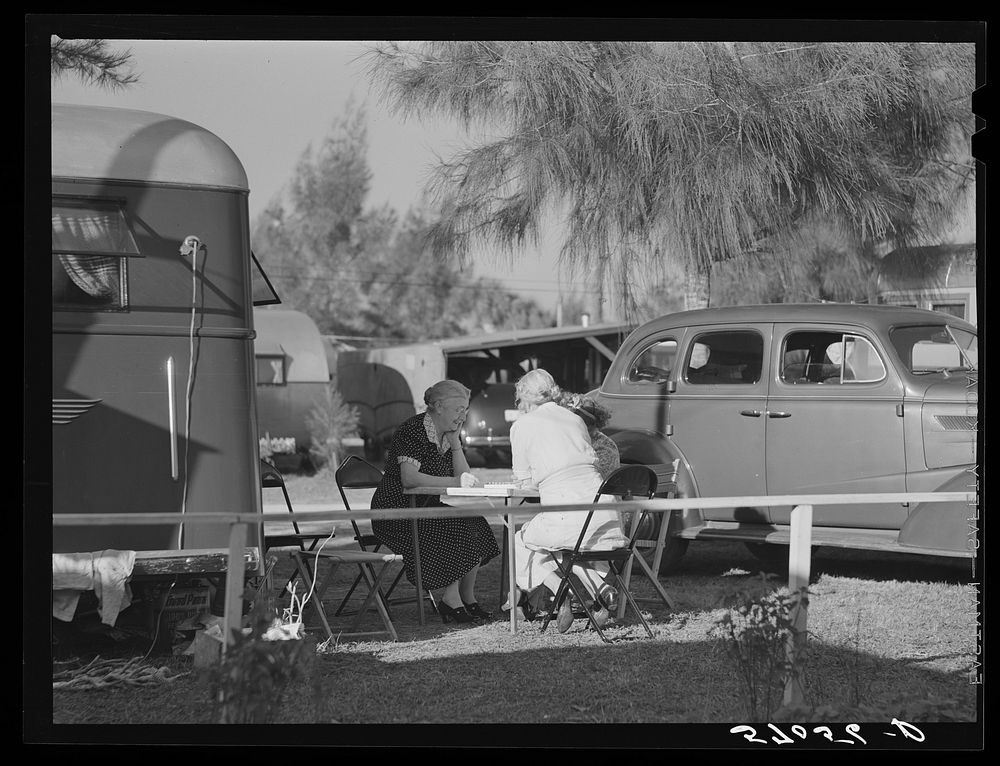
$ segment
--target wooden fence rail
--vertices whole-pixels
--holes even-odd
[[[963,492],[886,493],[714,497],[636,500],[601,503],[604,510],[668,512],[675,510],[742,507],[793,506],[789,558],[789,589],[794,591],[809,584],[810,570],[812,506],[863,503],[904,503],[965,502],[972,506],[977,502],[977,493]],[[311,511],[303,514],[275,513],[247,513],[237,512],[189,513],[183,515],[183,524],[230,523],[228,572],[243,571],[247,524],[287,523],[292,519],[311,522],[345,520],[362,516],[367,519],[418,518],[427,516],[427,509],[399,508],[400,509]],[[151,525],[181,522],[180,514],[131,512],[110,514],[53,514],[53,526]],[[223,649],[232,641],[233,629],[239,629],[242,615],[242,578],[227,576],[223,626],[226,639]],[[497,514],[502,510],[492,505],[478,504],[434,508],[434,517],[459,517]],[[511,507],[501,511],[512,519],[549,512],[590,511],[594,503],[555,505],[532,505],[524,514]],[[800,679],[789,679],[785,689],[785,703],[792,703],[801,699]],[[806,628],[806,610],[804,604],[796,606],[795,623],[798,634],[804,637]],[[789,658],[793,661],[801,646],[790,639]]]

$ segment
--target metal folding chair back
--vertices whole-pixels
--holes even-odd
[[[633,532],[624,548],[594,551],[581,550],[594,512],[592,509],[588,514],[574,548],[555,559],[562,577],[552,608],[545,618],[542,627],[543,631],[557,612],[564,599],[572,592],[587,615],[590,623],[605,642],[609,641],[595,617],[587,594],[579,589],[571,575],[575,565],[601,561],[609,564],[611,584],[616,588],[622,600],[619,607],[618,618],[623,617],[626,605],[631,606],[649,636],[653,635],[649,625],[629,590],[627,581],[621,577],[633,559],[639,560],[641,565],[648,566],[635,551],[636,536]],[[644,465],[625,465],[613,472],[600,486],[594,498],[595,505],[602,495],[613,495],[623,500],[642,499],[651,499],[657,491],[658,479],[656,472]],[[664,601],[672,606],[666,593],[660,588]]]
[[[629,532],[635,539],[635,546],[639,551],[652,549],[653,553],[652,562],[649,568],[657,583],[664,554],[672,513],[660,514],[635,514]],[[671,499],[678,496],[679,458],[668,463],[652,464],[648,466],[657,473],[658,480],[656,497]],[[682,546],[681,551],[687,548],[687,540],[675,540],[671,541],[673,546]],[[625,579],[628,583],[631,572],[631,563],[626,570]],[[656,602],[656,598],[639,598],[640,602]]]
[[[374,534],[362,530],[353,512],[346,490],[355,489],[376,489],[382,478],[382,471],[359,456],[349,455],[341,464],[335,473],[335,480],[345,509],[352,512],[351,523],[358,546],[362,552],[382,553],[382,544]],[[405,570],[401,567],[385,591],[380,594],[386,605],[412,602],[412,598],[390,600],[391,595],[402,578]],[[353,593],[361,582],[362,576],[358,574],[337,609],[335,615],[342,614]],[[428,593],[428,597],[433,604],[433,599]]]
[[[341,464],[335,472],[335,479],[345,510],[352,511],[345,489],[373,489],[377,488],[382,478],[382,471],[362,458],[355,455],[350,455]],[[377,550],[380,544],[377,538],[372,533],[363,533],[356,520],[352,515],[351,522],[356,540],[363,551]]]
[[[303,533],[299,527],[283,476],[275,466],[262,459],[260,459],[260,469],[261,488],[280,488],[288,511],[294,534],[283,534],[269,535],[262,533],[264,553],[273,548],[296,547],[302,552],[313,551],[319,542],[333,537],[333,530]],[[262,580],[270,586],[270,575],[276,560],[269,558]],[[298,573],[297,567],[289,577],[285,587],[294,580]]]

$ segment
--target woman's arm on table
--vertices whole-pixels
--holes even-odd
[[[421,473],[415,464],[410,462],[402,462],[400,465],[400,475],[402,486],[406,489],[420,486],[441,487],[443,488],[460,486],[460,477],[446,477],[434,476],[423,473]]]

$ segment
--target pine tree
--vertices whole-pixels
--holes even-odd
[[[969,182],[948,171],[955,145],[967,146],[972,127],[973,58],[970,44],[711,42],[530,42],[471,41],[376,45],[369,53],[370,73],[384,95],[404,116],[435,114],[458,119],[471,131],[488,126],[492,133],[440,165],[430,189],[443,213],[430,233],[434,250],[468,258],[475,244],[485,242],[515,251],[536,238],[554,214],[565,219],[562,258],[584,273],[608,274],[626,310],[635,305],[631,287],[635,274],[666,258],[683,266],[687,308],[709,305],[713,264],[743,259],[819,222],[846,231],[852,256],[865,261],[881,244],[915,240],[950,216],[955,188]]]
[[[138,75],[125,69],[132,63],[131,51],[119,52],[111,52],[104,40],[64,40],[52,35],[51,42],[51,77],[56,79],[67,74],[74,74],[86,83],[114,90],[128,86],[139,81]]]

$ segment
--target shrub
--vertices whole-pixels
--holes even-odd
[[[736,664],[748,715],[752,721],[773,721],[773,713],[779,709],[787,682],[801,678],[805,657],[801,654],[791,661],[788,652],[789,643],[798,636],[799,632],[794,623],[796,603],[809,604],[805,587],[797,593],[784,589],[755,598],[747,596],[742,597],[737,606],[729,610],[716,622],[714,633],[721,641],[725,652]]]
[[[265,640],[264,635],[277,619],[277,612],[272,599],[261,598],[251,590],[243,596],[248,600],[255,599],[249,615],[249,633],[234,629],[234,642],[228,647],[220,663],[210,671],[210,687],[216,722],[225,724],[270,723],[280,706],[283,693],[290,683],[313,676],[312,667],[315,656],[313,641],[303,639],[289,640]]]
[[[325,390],[323,397],[315,403],[307,418],[307,425],[311,438],[310,456],[315,467],[321,471],[334,470],[339,464],[342,451],[342,442],[344,438],[357,436],[359,417],[359,413],[355,407],[344,402],[341,395],[332,382]]]

